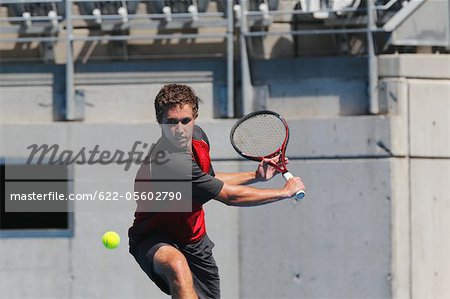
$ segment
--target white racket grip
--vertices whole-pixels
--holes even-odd
[[[295,198],[296,200],[300,200],[304,198],[305,196],[306,195],[304,190],[300,190],[296,193]],[[283,176],[286,181],[294,177],[289,171],[284,173],[283,172]]]

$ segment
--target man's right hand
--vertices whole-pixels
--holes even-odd
[[[286,192],[286,197],[289,198],[295,196],[298,191],[303,190],[305,191],[305,186],[303,182],[300,177],[293,177],[287,181],[284,187],[284,191]]]

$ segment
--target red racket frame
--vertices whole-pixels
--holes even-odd
[[[259,111],[250,113],[245,116],[235,123],[231,130],[230,137],[231,143],[234,149],[242,156],[247,159],[256,161],[260,162],[265,158],[271,158],[275,157],[281,153],[280,161],[281,167],[277,164],[272,161],[268,163],[283,174],[288,172],[285,161],[285,153],[286,149],[289,139],[289,128],[287,123],[283,117],[277,113],[272,111],[262,110],[264,111]],[[244,122],[248,119],[258,115],[262,115],[265,114],[270,114],[275,116],[280,119],[283,123],[285,127],[286,136],[281,146],[274,152],[265,156],[250,156],[240,151],[235,145],[233,141],[233,137],[235,130],[240,124]]]
[[[272,158],[276,156],[281,154],[278,164],[271,161],[267,162],[280,172],[287,181],[294,176],[287,170],[286,166],[285,157],[285,153],[289,139],[289,129],[288,125],[286,121],[282,116],[275,112],[266,110],[262,110],[264,111],[259,111],[250,113],[245,116],[235,123],[230,133],[230,137],[231,143],[234,149],[242,156],[247,159],[256,161],[260,162],[265,158]],[[248,119],[261,114],[270,114],[275,116],[281,120],[285,126],[286,134],[285,138],[281,146],[273,153],[269,154],[265,156],[259,156],[257,157],[248,155],[239,150],[234,143],[233,137],[235,130],[240,124],[244,122]],[[295,199],[300,200],[305,197],[305,190],[299,190],[295,195]]]

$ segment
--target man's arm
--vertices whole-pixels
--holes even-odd
[[[242,185],[255,183],[261,181],[265,181],[269,180],[279,172],[273,167],[269,165],[269,161],[273,161],[278,164],[279,156],[276,157],[271,159],[266,158],[259,162],[257,170],[253,172],[226,173],[216,173],[215,177],[225,183],[233,185]],[[290,162],[286,157],[285,159],[286,165]]]
[[[241,185],[254,183],[258,181],[257,176],[255,171],[252,172],[248,172],[230,173],[217,173],[216,172],[215,177],[220,180],[227,184],[234,185]]]
[[[233,185],[225,183],[216,199],[228,205],[237,206],[253,206],[265,204],[292,197],[298,191],[306,188],[299,177],[295,177],[287,181],[283,189],[261,189],[239,185]]]

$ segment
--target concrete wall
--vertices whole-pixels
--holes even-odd
[[[446,256],[450,244],[448,219],[450,212],[448,203],[450,198],[449,183],[450,133],[450,76],[449,72],[450,62],[449,56],[405,55],[393,55],[380,58],[381,86],[385,83],[389,114],[397,120],[396,138],[407,136],[406,159],[401,159],[392,175],[398,189],[395,194],[398,199],[393,205],[392,232],[393,282],[392,286],[394,298],[446,298],[450,296],[450,288],[445,284],[450,278],[449,272],[450,264]]]
[[[312,161],[296,161],[290,166],[291,172],[302,175],[308,187],[307,199],[301,203],[288,201],[271,206],[243,210],[241,214],[242,237],[241,241],[242,255],[241,263],[242,279],[241,298],[390,298],[390,257],[388,253],[390,245],[390,198],[391,188],[389,180],[390,164],[389,159],[346,159],[345,161],[323,160]]]
[[[220,117],[227,114],[226,99],[226,61],[221,59],[191,61],[183,60],[172,62],[97,64],[77,65],[74,82],[76,90],[82,91],[85,95],[84,118],[84,123],[133,123],[144,122],[155,119],[154,114],[153,100],[159,90],[163,85],[171,83],[183,83],[192,85],[201,100],[202,108],[200,112],[203,119],[211,119],[215,117]],[[45,66],[33,65],[28,68],[24,68],[19,65],[3,65],[0,74],[0,118],[2,123],[49,123],[61,119],[61,115],[64,108],[65,88],[65,73],[64,65],[49,65]]]
[[[9,298],[167,298],[149,280],[128,252],[127,229],[132,224],[135,205],[133,201],[120,200],[116,202],[75,202],[74,207],[74,236],[70,238],[49,239],[45,238],[8,238],[0,240],[1,264],[0,277],[2,282],[1,297]],[[0,126],[0,151],[7,161],[25,161],[29,153],[25,146],[34,143],[60,144],[61,149],[71,149],[75,151],[84,146],[89,149],[98,144],[101,150],[130,150],[135,140],[140,140],[152,143],[159,134],[159,127],[153,123],[112,125],[61,124],[20,124]],[[216,244],[215,256],[220,266],[224,298],[239,298],[239,283],[238,210],[229,208],[220,203],[210,203],[207,208],[207,222],[209,234]],[[133,190],[133,183],[137,168],[136,164],[126,172],[123,165],[112,164],[107,166],[89,165],[77,165],[73,167],[73,183],[71,189],[75,194],[92,193],[96,191],[117,191],[122,195]],[[122,238],[122,243],[117,250],[106,250],[101,243],[101,235],[107,230],[115,230]],[[228,161],[222,166],[229,169],[238,163]],[[28,282],[27,288],[9,286]],[[7,140],[16,140],[6,144]]]
[[[450,278],[450,261],[447,257],[450,247],[450,225],[449,221],[450,211],[450,136],[449,132],[450,124],[450,80],[444,80],[436,82],[416,79],[409,81],[410,90],[410,151],[412,158],[410,162],[411,190],[411,270],[412,298],[421,298],[428,296],[435,298],[445,298],[450,296],[450,289],[447,282]]]
[[[221,269],[224,298],[295,298],[301,294],[308,297],[321,297],[341,291],[340,295],[357,297],[366,294],[388,295],[390,291],[388,280],[390,260],[389,253],[390,244],[389,227],[390,162],[384,150],[377,145],[377,140],[390,146],[390,121],[384,117],[357,117],[307,120],[290,120],[292,131],[292,141],[289,151],[292,172],[303,176],[308,186],[308,199],[303,203],[295,205],[290,201],[265,207],[242,209],[227,207],[219,203],[207,204],[207,224],[210,236],[216,244],[216,258]],[[127,252],[126,243],[126,230],[131,223],[133,208],[129,203],[97,207],[93,212],[91,204],[76,203],[74,238],[60,240],[60,250],[54,251],[63,265],[55,268],[42,266],[34,256],[51,244],[42,239],[4,239],[0,244],[8,265],[30,264],[26,269],[30,280],[45,276],[58,278],[58,288],[51,292],[43,283],[30,288],[1,288],[4,295],[10,298],[61,297],[84,298],[144,298],[146,294],[153,298],[165,298],[148,280]],[[57,143],[66,148],[88,147],[100,143],[102,149],[125,149],[131,145],[133,140],[146,140],[158,132],[157,126],[150,124],[76,124],[2,125],[1,141],[15,140],[16,147],[8,146],[2,141],[2,155],[11,158],[26,157],[27,151],[22,150],[30,143],[37,142]],[[74,170],[74,192],[85,192],[91,188],[124,192],[132,190],[133,169],[125,173],[122,166],[95,167],[91,166],[76,166]],[[254,169],[256,163],[235,161],[238,157],[227,140],[227,133],[235,121],[201,121],[213,144],[212,153],[217,171],[234,171]],[[116,230],[123,237],[123,245],[116,250],[110,252],[102,247],[99,239],[105,230]],[[21,283],[21,272],[11,276],[11,266],[1,273],[6,286]],[[13,248],[26,245],[32,257],[27,258]],[[339,272],[344,274],[331,286],[328,281],[343,267]],[[280,187],[284,182],[279,178],[264,187]],[[348,155],[366,156],[371,153],[373,159],[357,158],[349,160]],[[360,289],[348,287],[352,283],[362,284]],[[370,180],[376,180],[380,187],[371,187]],[[332,138],[316,136],[327,136],[328,132],[335,132],[336,136]],[[354,182],[361,178],[359,188],[354,188]],[[351,126],[358,129],[348,134]],[[376,260],[377,264],[366,264],[371,260]],[[120,289],[110,288],[119,283]],[[322,289],[320,293],[313,292],[317,288]]]
[[[354,115],[368,115],[367,82],[367,64],[365,59],[353,57],[321,57],[323,58],[283,59],[257,60],[252,67],[252,77],[256,86],[263,86],[267,87],[268,98],[259,97],[258,108],[277,111],[287,118],[299,118],[328,117]]]
[[[292,135],[287,153],[291,159],[290,170],[303,178],[307,186],[307,197],[302,203],[295,203],[290,200],[256,208],[234,208],[213,202],[206,204],[208,232],[216,247],[214,251],[221,272],[223,298],[448,298],[450,289],[446,285],[450,278],[447,254],[450,242],[448,238],[450,157],[449,148],[449,78],[443,69],[449,59],[443,55],[436,64],[435,57],[417,57],[417,66],[411,65],[409,57],[380,57],[381,99],[386,108],[386,115],[372,116],[356,113],[339,116],[333,103],[328,106],[327,115],[307,117],[292,114],[289,120]],[[126,202],[94,210],[82,203],[76,205],[74,236],[59,238],[0,238],[0,297],[10,298],[166,298],[147,278],[127,252],[126,231],[132,220],[133,206]],[[28,99],[40,107],[33,88],[23,89],[11,86],[19,96],[3,97],[3,91],[8,90],[3,82],[0,121],[0,157],[16,160],[27,156],[26,146],[32,143],[56,143],[69,148],[99,144],[106,149],[129,149],[134,140],[150,140],[160,130],[143,113],[136,123],[122,118],[121,97],[116,95],[117,101],[108,102],[106,91],[111,85],[86,86],[90,97],[95,99],[96,115],[97,123],[54,123],[49,116],[51,112],[26,110],[28,102],[18,103],[13,112],[11,103],[17,98]],[[213,161],[216,171],[254,170],[255,163],[241,160],[229,144],[228,135],[235,120],[210,119],[200,111],[200,124],[210,136]],[[73,170],[75,181],[74,190],[79,192],[93,187],[131,191],[135,168],[124,173],[122,165],[105,167],[76,166]],[[110,251],[103,248],[99,240],[105,230],[116,230],[122,237],[122,244],[118,249]],[[200,83],[202,92],[215,95],[216,71],[212,71],[214,79]],[[289,103],[278,106],[285,111],[300,111],[295,99],[302,96],[299,88]],[[38,89],[43,103],[49,102],[52,81]],[[280,177],[259,187],[280,187],[284,182]],[[270,76],[260,72],[259,82],[272,85]],[[121,91],[137,98],[143,95],[131,89]],[[437,69],[433,72],[420,71],[434,62]],[[279,99],[275,96],[266,103],[275,105]],[[289,88],[296,91],[294,75]],[[133,101],[131,106],[139,107],[140,103]],[[367,104],[358,104],[355,98],[356,108]],[[292,74],[300,74],[301,68]]]
[[[226,92],[226,61],[222,59],[206,59],[197,61],[183,60],[169,62],[96,64],[76,65],[75,80],[75,89],[85,92],[84,123],[105,123],[144,122],[154,118],[154,111],[152,100],[162,85],[174,82],[191,83],[202,101],[200,113],[203,119],[219,118],[228,115]],[[287,118],[296,118],[329,117],[355,115],[364,115],[368,114],[367,82],[367,67],[365,59],[352,57],[256,60],[252,69],[254,84],[264,92],[258,100],[258,108],[277,111]],[[63,65],[33,66],[25,69],[19,65],[4,65],[0,74],[0,117],[4,123],[49,123],[60,119],[64,108],[65,76]],[[239,88],[235,96],[239,97]]]
[[[301,294],[310,297],[322,297],[342,289],[342,296],[359,296],[370,293],[389,294],[389,243],[389,182],[390,164],[385,152],[376,143],[390,144],[390,127],[388,119],[381,117],[358,117],[306,120],[291,120],[292,140],[289,152],[293,172],[303,176],[308,185],[308,199],[299,205],[289,201],[270,206],[251,209],[242,209],[227,207],[219,203],[207,204],[207,224],[210,236],[216,244],[216,257],[221,270],[224,298],[280,298],[294,298]],[[129,203],[105,207],[102,203],[100,212],[91,212],[92,206],[81,203],[76,205],[74,238],[63,242],[64,270],[46,269],[50,276],[66,277],[55,297],[92,298],[127,298],[131,296],[142,299],[146,293],[153,298],[164,297],[148,280],[126,251],[126,230],[131,223],[133,208]],[[149,124],[96,124],[2,125],[2,140],[16,140],[2,147],[2,155],[9,157],[26,157],[25,146],[34,142],[59,143],[62,147],[77,148],[83,145],[90,149],[94,144],[100,144],[102,149],[126,149],[136,140],[145,140],[157,134],[157,126]],[[87,192],[92,188],[124,192],[132,190],[133,169],[125,173],[122,166],[95,167],[78,165],[74,170],[74,192]],[[230,130],[234,120],[224,121],[207,121],[201,123],[211,138],[214,163],[217,171],[237,171],[254,169],[255,163],[233,161],[239,159],[222,133]],[[22,264],[22,258],[13,248],[19,244],[27,244],[43,251],[48,244],[39,240],[6,239],[1,248],[11,264]],[[117,251],[107,251],[101,246],[100,237],[103,232],[112,229],[123,235],[124,243]],[[4,294],[9,297],[26,298],[29,290],[7,288]],[[344,268],[345,276],[331,286],[328,281],[335,273],[329,267]],[[12,275],[7,270],[3,274],[8,284],[19,284],[23,278],[20,274]],[[37,262],[27,270],[31,277],[43,276],[41,267]],[[326,136],[334,133],[342,138],[305,138],[302,144],[302,132],[308,132],[308,136]],[[376,159],[348,159],[350,155],[373,155]],[[282,187],[283,181],[279,178],[264,187]],[[361,284],[362,288],[357,290],[342,288],[351,283]],[[50,292],[38,284],[34,294]],[[361,176],[365,178],[355,190],[353,182]],[[382,187],[373,189],[369,183],[375,179]],[[121,282],[121,288],[117,291],[108,286]],[[369,266],[366,261],[375,259],[377,263]],[[274,251],[284,253],[268,258]],[[322,293],[313,293],[314,288],[322,289]],[[359,129],[346,134],[353,126]],[[330,263],[339,258],[339,264]],[[323,234],[323,238],[317,238],[317,234]],[[319,213],[325,216],[314,217]],[[369,283],[376,279],[377,284]]]

